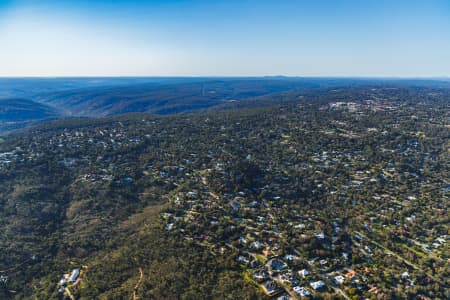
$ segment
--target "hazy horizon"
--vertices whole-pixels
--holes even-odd
[[[243,75],[222,75],[166,75],[162,76],[156,75],[72,75],[61,75],[47,76],[43,75],[15,76],[6,76],[0,75],[0,79],[91,79],[115,79],[125,78],[134,79],[132,78],[141,79],[187,79],[210,79],[214,78],[221,79],[339,79],[346,80],[344,79],[369,80],[404,80],[402,79],[411,80],[450,80],[450,76],[326,76],[316,75],[318,76],[284,75],[251,75],[247,76]]]

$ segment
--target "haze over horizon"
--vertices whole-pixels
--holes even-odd
[[[340,1],[322,0],[311,3],[304,1],[188,1],[179,0],[157,1],[62,1],[0,0],[0,43],[2,47],[0,58],[0,77],[37,76],[55,77],[62,76],[266,76],[270,75],[342,77],[448,77],[450,73],[450,39],[445,38],[450,27],[450,2],[441,0],[419,1],[364,1],[346,0]]]

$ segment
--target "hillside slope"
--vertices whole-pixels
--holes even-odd
[[[0,99],[0,133],[5,133],[12,130],[23,128],[43,121],[53,119],[62,115],[57,109],[56,109],[44,104],[39,103],[26,99],[12,99],[8,98],[6,99]]]
[[[316,83],[305,83],[301,81],[277,80],[252,80],[210,80],[195,82],[186,82],[167,84],[144,84],[131,86],[73,90],[59,93],[44,94],[36,98],[38,101],[62,108],[78,116],[108,116],[131,112],[148,112],[158,114],[169,114],[199,110],[229,102],[267,94],[281,92],[301,88],[310,88],[320,86]]]
[[[344,101],[353,91],[340,91],[336,101],[313,103],[294,99],[290,102],[264,107],[170,116],[155,116],[142,113],[101,119],[73,119],[51,123],[8,136],[0,145],[0,277],[0,299],[62,299],[58,284],[62,275],[77,267],[82,270],[80,281],[68,287],[76,299],[130,299],[134,294],[141,299],[249,299],[265,298],[252,276],[263,266],[244,261],[256,258],[261,263],[274,254],[284,261],[293,275],[306,268],[312,273],[311,278],[298,278],[303,286],[309,287],[311,281],[328,278],[326,274],[351,269],[362,275],[358,290],[350,282],[342,288],[344,292],[362,298],[370,298],[372,286],[378,286],[380,296],[387,298],[411,298],[419,294],[432,298],[448,298],[448,272],[445,265],[450,253],[448,244],[427,251],[413,243],[429,243],[448,233],[448,215],[445,209],[448,172],[448,104],[442,96],[439,101],[419,101],[411,98],[412,93],[388,89],[384,92],[367,89],[363,96]],[[317,292],[317,298],[333,297],[333,285],[326,281],[327,289]],[[407,271],[415,285],[406,289],[401,274]],[[320,266],[317,257],[327,262],[328,266]]]
[[[16,122],[32,120],[36,120],[54,117],[58,115],[58,111],[46,105],[29,100],[25,99],[0,99],[0,122]]]

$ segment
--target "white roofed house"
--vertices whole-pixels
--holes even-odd
[[[307,269],[303,269],[298,272],[301,277],[302,275],[302,278],[304,278],[310,274],[309,271],[305,270]]]
[[[72,283],[76,281],[80,273],[80,269],[74,269],[71,274],[69,278],[68,282]]]
[[[311,295],[311,294],[305,287],[295,286],[293,289],[293,291],[299,295],[301,297],[307,297]]]
[[[261,270],[255,270],[252,275],[253,279],[254,279],[259,282],[261,282],[269,278],[269,276],[268,272],[264,269],[259,269]]]
[[[312,282],[311,281],[310,285],[314,290],[318,290],[324,287],[325,287],[325,283],[323,281],[319,280],[320,281]]]
[[[346,278],[341,275],[337,275],[339,276],[335,276],[335,279],[334,277],[336,284],[343,284],[345,280],[345,279]]]

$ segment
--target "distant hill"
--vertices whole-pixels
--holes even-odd
[[[52,119],[59,116],[60,114],[57,110],[47,105],[35,102],[31,100],[23,99],[0,99],[0,132],[4,132],[19,128],[22,128],[41,120]]]
[[[163,115],[191,111],[208,108],[228,102],[274,93],[298,89],[313,88],[320,87],[318,83],[298,81],[280,80],[209,80],[197,82],[188,82],[164,84],[144,84],[129,86],[101,88],[88,88],[52,93],[41,94],[36,99],[41,102],[66,110],[77,116],[108,116],[131,112],[146,112]]]
[[[116,81],[114,86],[87,86],[80,88],[54,92],[36,94],[33,100],[53,106],[65,111],[74,116],[85,116],[90,117],[109,116],[132,112],[145,112],[163,115],[201,110],[222,106],[227,103],[288,92],[305,91],[311,91],[315,93],[318,89],[323,89],[390,86],[395,87],[420,87],[449,88],[448,82],[428,80],[386,79],[318,78],[263,77],[255,78],[154,78],[145,83],[142,79],[134,81]],[[253,105],[258,105],[258,101],[252,101]],[[100,82],[112,84],[114,82]]]
[[[450,83],[444,80],[347,78],[308,78],[275,76],[275,77],[222,78],[201,78],[197,77],[181,78],[172,77],[112,78],[0,78],[0,99],[4,99],[0,105],[0,133],[28,126],[38,120],[64,116],[81,117],[105,117],[134,112],[143,112],[161,115],[166,115],[204,110],[262,106],[269,105],[274,102],[298,100],[316,101],[319,95],[330,96],[328,92],[332,92],[333,99],[337,90],[352,88],[378,88],[382,87],[403,88],[427,88],[448,90]]]
[[[59,114],[56,109],[50,107],[44,104],[38,103],[31,100],[23,99],[0,99],[0,122],[11,122],[24,121],[44,119],[54,117]]]
[[[29,78],[0,78],[0,98],[29,98],[39,93],[47,93],[77,89],[114,86],[120,86],[134,84],[153,82],[159,82],[163,79],[153,78],[148,78],[118,77],[110,78],[96,77],[90,78],[92,77],[50,78]]]

